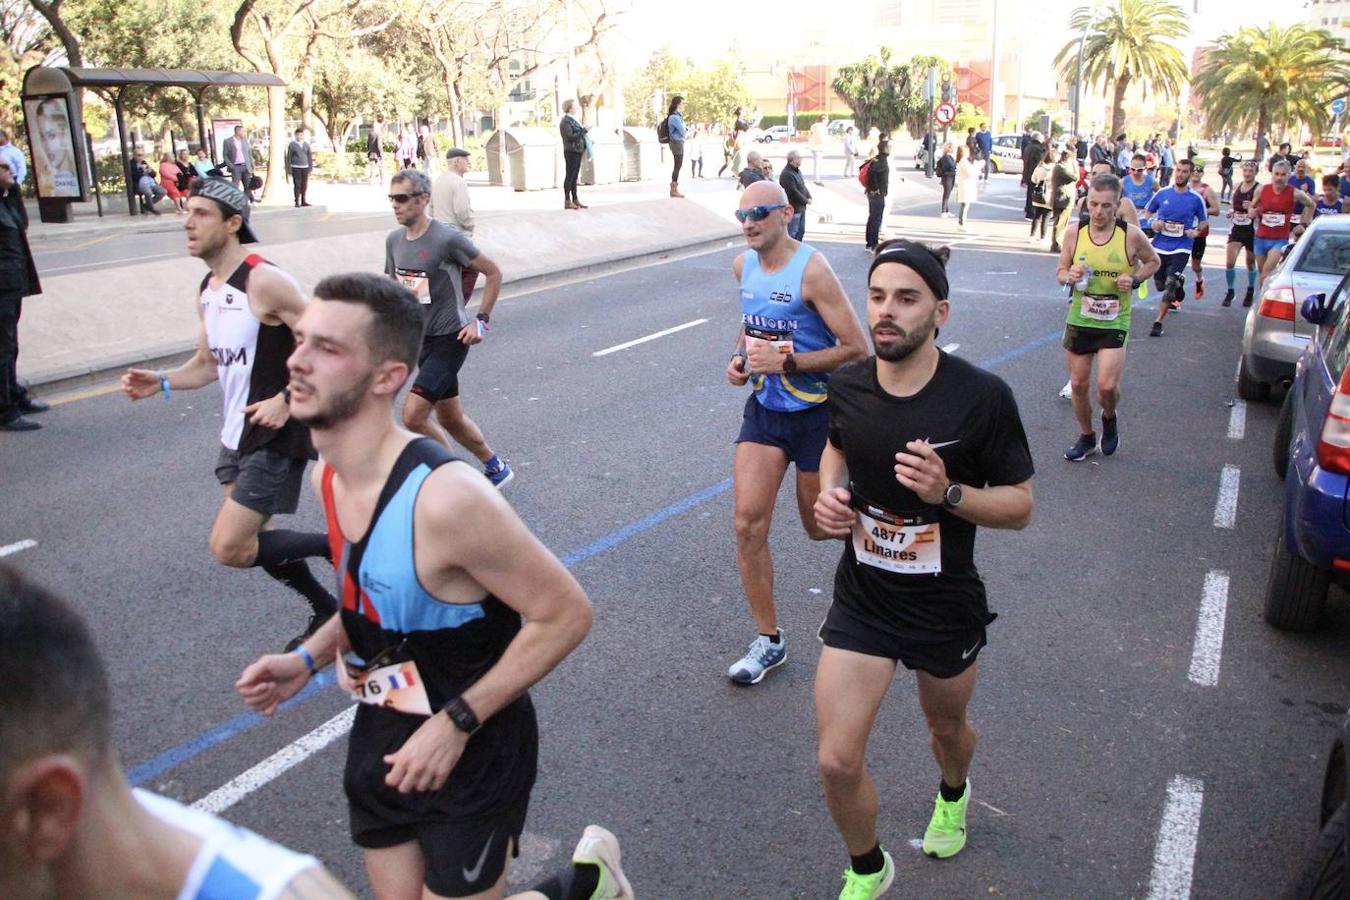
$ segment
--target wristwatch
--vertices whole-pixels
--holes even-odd
[[[798,367],[793,353],[789,352],[784,356],[782,367],[784,373],[792,373],[797,371]]]
[[[963,497],[963,490],[962,485],[956,482],[950,482],[944,492],[942,503],[943,507],[947,509],[956,509],[962,501]]]
[[[490,318],[488,314],[482,313],[481,312],[476,315],[476,319],[482,322],[485,324],[489,324]]]
[[[447,702],[442,708],[454,725],[468,736],[472,736],[481,726],[476,714],[459,695]]]

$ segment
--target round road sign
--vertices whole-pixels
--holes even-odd
[[[1343,115],[1346,109],[1346,100],[1343,98],[1336,98],[1330,105],[1330,110],[1333,115]]]
[[[943,125],[948,125],[953,122],[956,116],[957,112],[956,108],[953,104],[944,102],[936,107],[934,115],[937,122]]]

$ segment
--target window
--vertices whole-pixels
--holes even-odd
[[[1327,305],[1332,311],[1328,320],[1330,324],[1319,329],[1319,337],[1322,341],[1325,364],[1333,382],[1338,382],[1350,355],[1350,327],[1346,324],[1347,314],[1350,310],[1350,303],[1346,303],[1347,289],[1350,279],[1343,279],[1336,289],[1329,295]]]
[[[1332,230],[1328,229],[1309,235],[1304,239],[1310,241],[1298,258],[1294,271],[1328,275],[1341,275],[1350,270],[1350,232],[1343,229]]]

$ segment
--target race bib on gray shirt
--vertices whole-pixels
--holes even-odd
[[[414,293],[422,305],[426,325],[425,334],[431,336],[457,333],[468,321],[462,294],[461,272],[480,252],[468,236],[438,220],[432,220],[429,229],[416,240],[410,241],[405,238],[406,231],[401,228],[390,233],[386,240],[385,273],[397,280]]]

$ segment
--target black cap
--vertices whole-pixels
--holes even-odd
[[[242,223],[237,235],[241,244],[256,243],[258,240],[249,223],[249,205],[244,194],[226,181],[215,178],[199,178],[193,182],[188,195],[204,197],[215,201],[230,211],[231,215],[241,215]]]
[[[467,158],[471,155],[469,151],[458,147],[452,147],[447,152],[447,159],[463,158]]]

